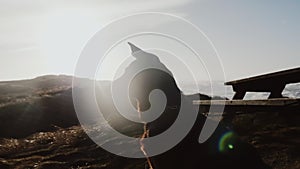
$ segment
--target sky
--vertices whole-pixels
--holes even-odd
[[[0,0],[0,80],[26,79],[48,74],[62,74],[73,75],[76,63],[84,46],[94,34],[110,22],[123,16],[143,12],[164,12],[184,18],[194,24],[204,32],[216,47],[223,65],[225,76],[227,81],[300,66],[300,2],[295,0],[280,1],[276,0],[255,0],[251,1],[239,0],[229,0],[225,1],[219,0],[154,0],[150,1],[142,0],[133,0],[129,1],[121,0],[66,1],[50,0],[37,1],[33,0],[22,1],[10,0]]]

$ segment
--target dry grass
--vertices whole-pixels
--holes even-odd
[[[54,132],[40,132],[23,139],[0,139],[0,169],[11,168],[60,168],[117,168],[143,168],[144,166],[145,160],[137,159],[128,159],[116,156],[109,153],[99,147],[90,140],[80,126],[75,126],[65,129],[60,129]]]

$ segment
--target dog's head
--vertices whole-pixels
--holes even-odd
[[[131,43],[127,43],[130,45],[132,55],[135,59],[125,70],[125,72],[117,81],[121,83],[127,81],[133,74],[134,76],[130,82],[129,89],[129,97],[133,106],[137,106],[137,100],[140,104],[140,111],[145,111],[150,108],[149,95],[153,89],[157,89],[162,90],[167,97],[167,106],[173,106],[180,103],[180,91],[176,84],[176,83],[171,72],[160,60],[157,56],[151,53],[144,51]]]

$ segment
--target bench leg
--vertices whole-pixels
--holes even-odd
[[[235,95],[233,96],[233,100],[239,99],[243,99],[246,93],[245,91],[236,91]]]
[[[268,98],[270,99],[273,98],[282,98],[283,97],[281,92],[277,91],[278,92],[271,92],[271,93]]]
[[[282,86],[276,87],[276,88],[272,90],[268,98],[270,99],[273,98],[282,98],[282,96],[283,98],[282,93],[285,87],[284,85]]]

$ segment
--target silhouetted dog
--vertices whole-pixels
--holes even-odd
[[[172,149],[162,154],[150,158],[152,164],[154,169],[178,168],[179,169],[197,169],[201,168],[208,169],[218,169],[222,168],[241,169],[264,169],[268,168],[261,160],[252,146],[239,140],[235,133],[226,127],[224,123],[221,122],[213,135],[210,139],[201,145],[198,141],[199,135],[206,119],[204,115],[200,114],[205,110],[199,110],[200,112],[194,125],[190,131],[184,139]],[[150,69],[144,70],[137,74],[132,80],[129,87],[129,97],[133,106],[137,106],[137,100],[139,103],[139,109],[144,112],[150,108],[149,95],[152,90],[159,89],[163,91],[167,98],[167,105],[165,110],[159,118],[147,124],[149,131],[149,137],[154,136],[163,132],[170,127],[177,118],[181,104],[181,98],[193,108],[191,96],[187,96],[182,93],[178,87],[171,72],[165,65],[161,63],[158,57],[150,53],[143,51],[132,44],[130,44],[132,53],[136,60],[131,63],[126,69],[125,73],[118,79],[114,83],[121,85],[129,77],[126,75],[134,73],[142,67],[148,65],[154,65],[161,69]],[[202,99],[211,99],[208,96],[197,94]],[[127,123],[134,123],[124,120],[122,116],[117,116]],[[115,125],[117,129],[123,127]],[[188,111],[184,113],[189,113]]]

